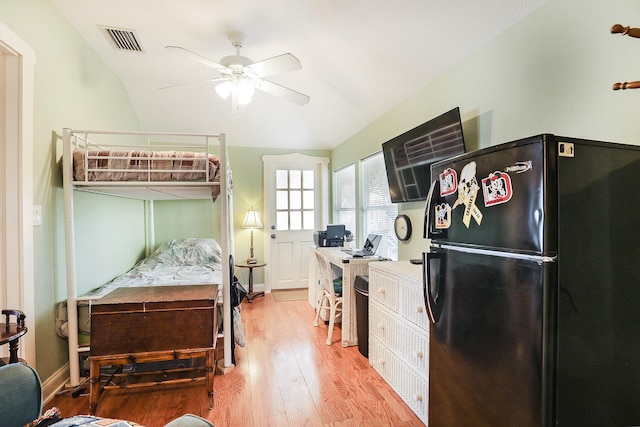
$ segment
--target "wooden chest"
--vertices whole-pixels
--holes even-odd
[[[217,313],[216,304],[219,286],[215,284],[209,285],[190,285],[119,288],[93,303],[91,310],[91,337],[90,352],[91,356],[98,356],[129,353],[136,353],[182,349],[215,347],[217,331]]]

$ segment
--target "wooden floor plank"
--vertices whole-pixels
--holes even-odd
[[[313,326],[315,312],[306,301],[291,301],[275,302],[271,294],[250,303],[243,301],[241,314],[246,340],[246,347],[237,347],[235,368],[224,375],[216,375],[214,384],[215,396],[215,409],[209,410],[204,384],[172,385],[141,389],[109,390],[102,394],[97,409],[98,416],[131,420],[147,427],[161,427],[184,413],[192,413],[210,420],[218,427],[234,426],[249,427],[331,426],[419,426],[423,425],[411,410],[369,364],[356,347],[343,348],[340,343],[340,325],[335,326],[332,346],[326,346],[327,326],[322,323],[317,327]],[[65,417],[88,413],[88,396],[72,397],[67,394],[61,394],[46,404],[45,409],[56,405]]]

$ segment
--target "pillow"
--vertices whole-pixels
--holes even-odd
[[[188,265],[204,265],[214,267],[222,263],[222,251],[217,241],[211,238],[187,238],[183,239],[174,239],[162,244],[146,259],[140,262],[137,266],[153,267],[159,264],[179,266]]]

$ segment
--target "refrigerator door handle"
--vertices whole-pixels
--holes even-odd
[[[423,290],[428,316],[433,324],[438,322],[442,312],[444,293],[444,287],[442,266],[446,254],[441,252],[427,252],[423,254]]]
[[[431,207],[433,196],[435,189],[438,184],[438,180],[434,180],[431,184],[427,197],[425,205],[424,219],[423,238],[429,238],[430,236],[429,231],[430,233],[430,219]],[[435,234],[438,232],[431,232],[431,234]]]

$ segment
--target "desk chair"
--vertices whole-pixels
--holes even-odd
[[[42,407],[42,398],[41,383],[38,375],[34,369],[27,365],[20,363],[14,363],[5,365],[0,367],[0,425],[7,427],[20,427],[35,420],[41,415]]]
[[[342,313],[342,290],[341,285],[337,290],[334,286],[334,280],[333,273],[330,262],[326,256],[318,251],[315,252],[319,268],[320,278],[319,280],[323,290],[323,294],[318,304],[315,317],[314,326],[318,326],[318,321],[321,310],[329,310],[329,318],[328,333],[326,345],[332,345],[332,335],[336,317]]]

